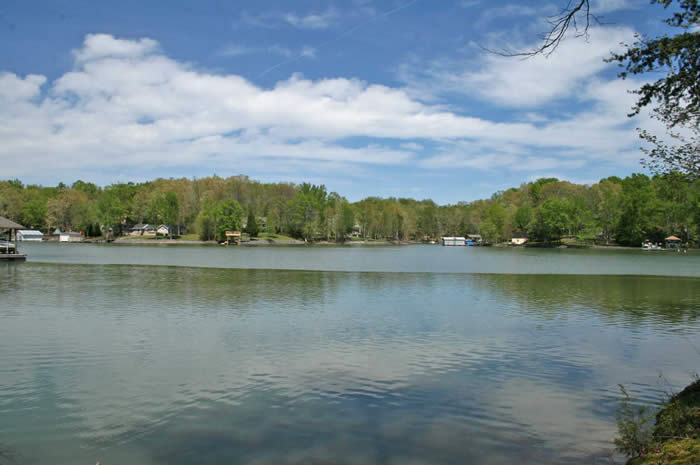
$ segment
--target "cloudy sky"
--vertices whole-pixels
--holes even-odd
[[[646,117],[626,118],[634,97],[627,93],[640,82],[616,80],[616,67],[602,60],[637,32],[655,35],[663,31],[663,10],[643,0],[598,0],[594,5],[603,22],[592,29],[587,40],[567,40],[553,56],[530,59],[504,58],[485,52],[484,48],[520,49],[533,45],[546,27],[544,20],[566,1],[409,0],[187,1],[149,2],[126,0],[115,2],[47,0],[4,3],[0,13],[0,177],[50,185],[82,179],[102,184],[167,177],[246,174],[258,180],[323,183],[354,201],[369,195],[431,198],[443,204],[489,196],[492,192],[548,175],[588,184],[604,177],[642,171],[636,127],[653,127]]]

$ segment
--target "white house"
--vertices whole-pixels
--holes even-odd
[[[59,236],[59,242],[82,242],[84,239],[83,235],[75,232],[62,232]]]
[[[156,230],[157,235],[170,235],[170,228],[168,225],[162,224],[158,226]]]
[[[129,235],[134,236],[156,236],[156,229],[153,225],[147,224],[135,224],[131,229]]]
[[[43,240],[43,235],[40,231],[34,230],[18,230],[16,234],[17,234],[17,241],[24,241],[39,242]]]
[[[442,237],[442,242],[444,246],[465,246],[466,244],[466,238],[464,237]]]
[[[524,245],[527,241],[528,243],[528,238],[513,238],[512,237],[511,242],[513,245]]]

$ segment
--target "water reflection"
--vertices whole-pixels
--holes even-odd
[[[567,317],[576,312],[595,312],[609,324],[620,324],[636,326],[651,325],[665,327],[676,331],[693,330],[697,327],[700,314],[700,280],[680,277],[617,276],[517,275],[474,275],[474,282],[496,293],[518,302],[518,311],[526,312],[534,317],[548,319]]]
[[[433,463],[540,464],[609,463],[617,383],[624,382],[646,400],[657,399],[664,388],[649,367],[658,367],[671,382],[684,383],[698,356],[687,341],[699,344],[697,280],[629,277],[501,276],[406,273],[343,273],[121,266],[72,266],[29,263],[12,271],[12,281],[0,285],[0,440],[22,452],[23,464],[85,462],[148,464],[159,463],[332,463],[336,464]]]

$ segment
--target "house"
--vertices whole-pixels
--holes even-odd
[[[81,242],[84,240],[84,236],[82,234],[74,232],[62,232],[59,236],[59,242]]]
[[[225,232],[226,240],[226,244],[231,245],[237,245],[240,243],[241,239],[241,232],[239,231],[227,231]]]
[[[465,246],[466,244],[466,238],[462,237],[442,237],[441,239],[443,246]]]
[[[512,238],[511,241],[512,244],[517,246],[524,245],[530,239],[526,238]]]
[[[666,248],[677,248],[681,246],[682,240],[681,239],[673,235],[666,238],[665,237],[665,242]]]
[[[18,230],[16,234],[17,234],[17,240],[20,241],[41,242],[43,239],[43,235],[40,231],[34,230]]]
[[[173,228],[167,225],[163,224],[160,224],[156,229],[156,234],[159,235],[163,235],[165,236],[170,235],[171,231]]]
[[[149,224],[135,224],[131,229],[129,233],[130,236],[156,236],[156,230],[154,226]]]
[[[353,226],[352,232],[351,233],[351,237],[353,237],[357,238],[361,237],[361,228],[360,224],[356,223]]]

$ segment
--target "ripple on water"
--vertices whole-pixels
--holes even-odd
[[[643,402],[656,402],[668,386],[648,367],[660,367],[672,387],[682,385],[695,363],[700,344],[698,282],[651,278],[640,285],[637,278],[430,275],[378,273],[330,273],[142,267],[75,267],[29,264],[0,295],[0,434],[29,456],[27,463],[49,460],[48,454],[32,446],[38,436],[59,457],[75,453],[80,461],[124,457],[125,463],[218,463],[234,456],[242,463],[291,463],[336,462],[339,456],[347,463],[600,463],[609,447],[619,395],[617,384],[622,383]],[[81,280],[64,278],[79,272]]]

